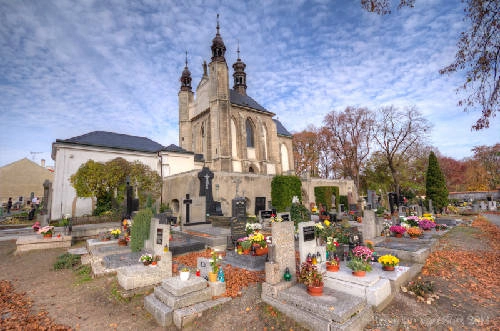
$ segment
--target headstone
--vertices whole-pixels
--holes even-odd
[[[190,204],[192,204],[192,199],[190,199],[190,195],[188,194],[186,194],[186,198],[183,201],[183,205],[184,203],[186,207],[185,214],[185,222],[187,225],[190,221]]]
[[[286,212],[282,212],[284,213],[278,213],[278,217],[282,218],[283,221],[289,221],[291,220],[290,215],[290,213]]]
[[[312,222],[301,222],[298,224],[299,240],[299,249],[300,263],[305,262],[308,254],[315,252],[317,247],[315,238],[314,229],[314,224],[316,223]]]
[[[429,209],[429,213],[433,213],[434,211],[433,205],[432,203],[432,199],[429,199],[428,205]]]
[[[166,224],[160,224],[160,220],[157,218],[152,218],[151,220],[149,238],[145,241],[144,245],[145,251],[151,252],[155,255],[159,256],[164,255],[165,247],[169,248],[170,230],[170,225]]]
[[[391,214],[393,214],[396,209],[397,205],[397,194],[394,192],[389,192],[388,195],[388,199],[390,207]]]
[[[44,217],[42,219],[41,225],[44,226],[48,225],[48,220],[51,214],[52,198],[52,184],[49,180],[45,180],[43,184],[44,190],[42,213]]]
[[[480,202],[480,207],[481,211],[485,211],[487,210],[487,206],[485,202],[483,201]]]
[[[295,247],[294,234],[295,227],[293,222],[279,222],[273,224],[271,229],[273,249],[272,247],[273,262],[266,262],[265,266],[266,274],[266,282],[273,284],[282,280],[286,268],[288,268],[291,274],[293,279],[296,279]]]
[[[488,201],[488,210],[492,211],[496,211],[497,210],[497,206],[496,201]]]
[[[246,202],[245,198],[241,197],[238,197],[232,200],[232,216],[246,221]]]
[[[200,276],[205,279],[208,280],[208,274],[211,270],[210,259],[208,258],[202,257],[198,257],[197,260],[197,269],[200,270]]]
[[[238,239],[246,236],[246,220],[237,218],[238,217],[233,217],[231,220],[230,229],[231,237],[231,241],[232,247],[228,247],[228,249],[230,249],[234,248],[235,244],[235,243]]]
[[[265,210],[266,204],[266,197],[256,197],[255,200],[255,215],[259,215],[259,213],[261,210]]]
[[[273,213],[272,212],[271,210],[261,210],[260,213],[260,218],[261,220],[265,219],[269,219],[271,218]]]

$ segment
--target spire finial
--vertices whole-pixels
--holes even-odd
[[[219,28],[220,30],[219,23],[219,13],[217,13],[217,25],[216,30],[217,28],[217,34],[219,34]]]
[[[187,67],[188,66],[188,62],[187,55],[188,54],[186,49],[185,54],[185,66]]]
[[[239,42],[239,38],[237,41],[237,56],[238,54],[237,59],[239,60],[240,59],[240,55]]]

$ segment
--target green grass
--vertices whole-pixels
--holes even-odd
[[[81,265],[74,269],[75,273],[77,277],[76,276],[75,285],[77,286],[81,285],[92,280],[92,274],[91,276],[92,271],[91,266],[87,265]]]
[[[54,264],[54,270],[70,269],[74,269],[79,266],[81,265],[81,257],[82,256],[66,253],[57,257],[56,261]]]

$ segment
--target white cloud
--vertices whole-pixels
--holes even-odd
[[[415,8],[402,10],[383,17],[364,12],[357,1],[296,1],[292,3],[277,1],[201,1],[197,3],[177,1],[107,2],[81,1],[34,1],[18,2],[0,1],[0,119],[3,129],[0,135],[0,165],[12,162],[29,154],[34,149],[50,152],[52,142],[96,130],[105,130],[148,137],[165,145],[178,143],[177,130],[178,113],[177,94],[186,50],[195,88],[201,76],[203,60],[210,61],[210,44],[215,35],[216,14],[220,13],[221,34],[227,47],[226,59],[229,67],[236,61],[236,49],[239,41],[242,60],[246,63],[248,94],[269,110],[275,113],[290,131],[302,131],[309,124],[320,125],[326,113],[352,105],[365,106],[375,109],[383,105],[415,105],[435,125],[431,142],[445,155],[459,158],[470,155],[471,146],[498,143],[498,116],[493,122],[492,129],[479,133],[469,131],[478,113],[464,114],[456,105],[458,99],[454,90],[461,82],[461,76],[440,76],[438,70],[453,60],[457,39],[463,26],[461,5],[443,0],[430,1],[418,0]]]

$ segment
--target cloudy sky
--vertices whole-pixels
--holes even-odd
[[[210,47],[216,31],[216,14],[220,14],[220,32],[227,48],[226,59],[232,76],[232,64],[236,61],[238,42],[242,61],[246,63],[248,94],[268,110],[274,112],[289,131],[298,133],[310,124],[321,127],[324,116],[332,110],[343,110],[347,106],[364,106],[374,109],[389,105],[402,107],[414,105],[434,124],[429,143],[445,155],[459,159],[472,155],[471,148],[478,145],[492,145],[500,140],[500,117],[496,117],[487,131],[473,132],[470,128],[480,113],[465,113],[456,106],[458,99],[455,89],[463,80],[462,75],[442,76],[437,71],[453,61],[458,36],[465,26],[461,1],[437,0],[417,0],[414,9],[393,10],[391,15],[381,17],[362,10],[358,0],[274,1],[249,1],[219,0],[199,1],[45,0],[0,0],[0,166],[27,157],[39,162],[42,157],[51,165],[51,144],[57,139],[65,139],[96,130],[101,130],[147,137],[164,145],[178,144],[178,104],[179,78],[184,67],[186,50],[195,88],[201,76],[203,60],[210,61]]]

